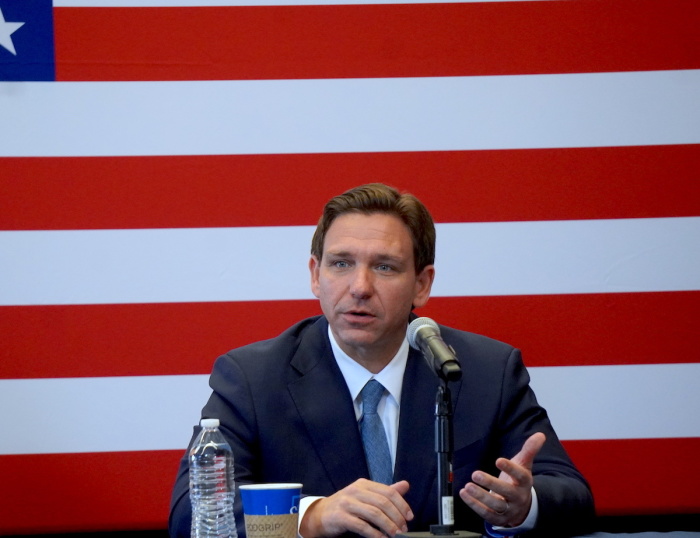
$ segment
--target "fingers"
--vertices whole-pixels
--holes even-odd
[[[496,462],[496,466],[501,472],[498,479],[493,478],[496,482],[488,487],[492,490],[494,485],[497,491],[501,494],[502,485],[497,482],[501,481],[514,486],[532,487],[532,481],[531,467],[525,467],[505,458],[499,458]],[[503,492],[504,494],[509,492]]]
[[[385,535],[391,536],[407,531],[407,521],[413,520],[413,513],[403,497],[410,486],[404,481],[388,486],[367,480],[361,479],[333,495],[327,498],[319,500],[308,508],[302,522],[302,535],[308,538],[319,536],[334,536],[347,532],[354,532],[368,538],[381,538]]]
[[[501,472],[498,478],[481,471],[474,472],[472,476],[473,482],[468,483],[460,492],[460,496],[465,503],[484,519],[494,525],[516,526],[521,524],[528,515],[532,501],[531,489],[533,485],[532,466],[535,458],[541,449],[546,439],[543,433],[535,433],[526,440],[521,450],[511,459],[499,458],[496,462],[496,466]]]
[[[348,530],[353,531],[353,527],[360,529],[354,531],[365,536],[380,536],[384,534],[391,536],[407,531],[407,522],[412,519],[413,515],[403,496],[408,490],[408,482],[405,481],[389,486],[366,480],[361,480],[350,486],[345,506],[350,517]]]
[[[496,461],[496,466],[501,472],[499,479],[505,482],[530,488],[532,484],[532,476],[531,472],[533,463],[535,458],[541,449],[546,439],[545,434],[537,432],[528,438],[519,452],[512,459],[500,458]]]
[[[401,497],[401,501],[406,506],[404,507],[410,511],[410,509],[403,499],[403,497],[408,491],[410,487],[408,481],[403,480],[389,486],[394,489],[398,492]]]
[[[521,522],[513,522],[513,513],[511,509],[511,502],[507,500],[501,495],[486,490],[474,483],[469,482],[459,493],[460,498],[475,512],[481,517],[493,525],[508,526],[515,526]]]
[[[529,437],[525,442],[519,453],[510,460],[529,469],[532,469],[532,463],[544,444],[546,438],[544,434],[540,432],[538,432]]]
[[[485,520],[493,525],[514,527],[523,523],[529,513],[532,501],[531,489],[518,487],[507,484],[505,489],[510,493],[504,495],[495,491],[485,489],[476,483],[476,479],[481,482],[491,482],[491,480],[498,482],[498,479],[477,471],[474,475],[475,481],[468,483],[459,493],[462,500],[474,511]]]

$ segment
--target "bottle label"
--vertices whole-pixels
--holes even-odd
[[[292,514],[272,515],[244,515],[245,521],[246,533],[248,538],[297,538],[298,516],[297,512]]]

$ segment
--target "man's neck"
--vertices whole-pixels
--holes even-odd
[[[381,372],[394,358],[403,344],[403,340],[398,341],[395,345],[386,346],[382,349],[375,349],[369,350],[362,348],[348,347],[340,342],[330,328],[329,335],[333,340],[336,346],[342,350],[346,355],[367,370],[374,374]]]
[[[349,357],[369,371],[374,374],[381,372],[392,360],[398,352],[403,342],[399,342],[396,346],[392,346],[390,350],[386,351],[374,350],[367,352],[361,349],[354,349],[356,348],[347,349],[336,340],[338,345]]]

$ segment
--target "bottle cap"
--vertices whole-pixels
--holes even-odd
[[[220,423],[219,419],[213,418],[206,418],[201,420],[200,425],[204,428],[215,428],[219,427]]]

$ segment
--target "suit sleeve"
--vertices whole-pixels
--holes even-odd
[[[500,453],[508,457],[515,455],[529,436],[539,431],[546,435],[546,442],[533,464],[534,487],[538,497],[539,511],[536,526],[531,534],[538,536],[564,536],[581,533],[588,530],[593,520],[595,511],[592,494],[588,484],[569,457],[554,431],[545,409],[540,406],[529,384],[530,379],[518,350],[513,350],[507,361],[503,377],[502,399],[499,413]]]

